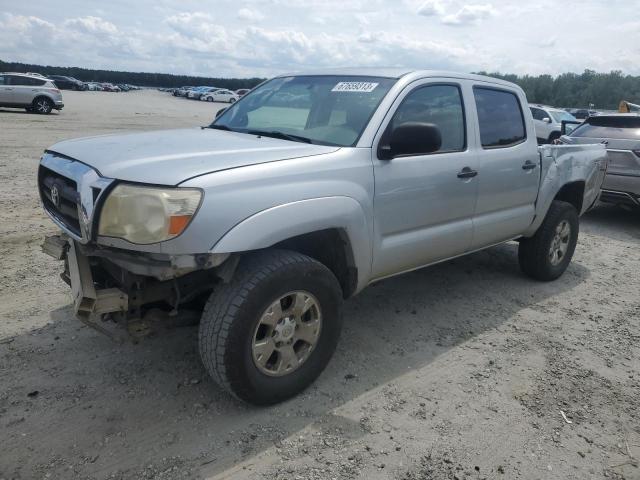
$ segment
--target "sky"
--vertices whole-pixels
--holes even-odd
[[[390,66],[461,71],[483,71],[524,74],[580,72],[587,68],[598,71],[620,70],[628,74],[640,75],[640,0],[580,0],[571,2],[558,0],[479,0],[473,1],[445,0],[56,0],[0,0],[0,60],[50,65],[223,77],[264,77],[300,70],[345,66]]]

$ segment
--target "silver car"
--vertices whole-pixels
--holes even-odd
[[[0,107],[19,108],[24,108],[29,112],[33,112],[41,114],[48,114],[53,110],[61,110],[64,106],[61,92],[56,86],[52,80],[43,77],[39,75],[18,73],[13,73],[0,73]]]
[[[583,124],[579,126],[568,135],[562,137],[562,142],[569,144],[582,144],[605,143],[607,147],[609,163],[605,179],[602,188],[601,200],[606,202],[640,207],[640,113],[626,113],[595,116],[587,118]]]
[[[537,104],[530,104],[529,107],[533,117],[536,136],[539,144],[551,143],[559,138],[561,134],[562,121],[577,122],[577,119],[572,115],[564,110]]]

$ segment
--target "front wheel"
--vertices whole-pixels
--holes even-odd
[[[235,103],[236,99],[234,98],[230,98],[229,101],[230,105],[231,104]]]
[[[312,258],[295,252],[283,250],[267,250],[246,255],[241,260],[233,279],[215,289],[205,307],[200,324],[199,337],[200,354],[205,367],[213,379],[222,387],[243,401],[259,405],[273,404],[294,396],[312,383],[327,365],[337,345],[342,322],[342,291],[336,278],[330,270]]]
[[[519,263],[522,271],[534,279],[542,281],[551,281],[560,277],[567,268],[570,263],[576,247],[579,230],[579,222],[578,213],[575,207],[567,202],[553,201],[543,222],[533,237],[522,239],[519,244]]]
[[[207,97],[206,99],[208,102],[212,102],[215,100],[211,97]]]

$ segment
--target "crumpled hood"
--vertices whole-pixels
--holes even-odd
[[[262,163],[329,153],[335,151],[338,147],[314,145],[220,130],[195,128],[189,129],[171,130],[124,134],[113,134],[63,141],[52,146],[48,150],[77,160],[96,169],[101,176],[135,182],[169,185],[176,185],[190,178],[212,172]]]

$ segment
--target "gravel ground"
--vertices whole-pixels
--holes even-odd
[[[301,396],[271,408],[253,408],[234,401],[208,379],[198,359],[195,327],[165,328],[137,344],[118,345],[72,318],[69,291],[58,277],[60,266],[38,250],[42,237],[56,230],[38,206],[35,182],[38,159],[44,148],[61,139],[118,131],[204,125],[221,105],[177,99],[152,90],[117,94],[102,92],[65,92],[65,110],[45,117],[0,108],[0,439],[0,479],[169,479],[190,478],[345,479],[639,479],[640,475],[640,215],[604,205],[582,218],[582,230],[574,261],[564,276],[554,283],[535,283],[519,273],[515,242],[375,284],[346,304],[344,332],[335,357],[317,382]]]

